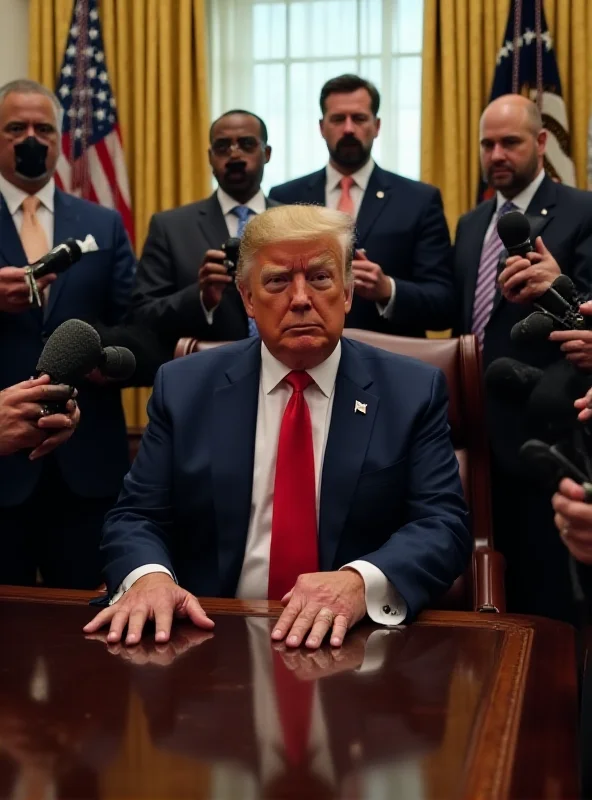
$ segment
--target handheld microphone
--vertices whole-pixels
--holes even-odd
[[[512,401],[527,399],[543,375],[543,370],[532,366],[509,357],[502,357],[493,361],[485,371],[485,381],[488,389],[500,397]]]
[[[497,222],[497,232],[509,256],[514,256],[518,255],[524,257],[529,252],[533,251],[534,247],[531,241],[531,230],[529,221],[523,213],[519,211],[511,211],[501,216]]]
[[[550,334],[556,327],[555,320],[549,314],[539,311],[535,311],[525,318],[516,323],[512,328],[510,334],[511,341],[525,343],[533,343],[542,341],[547,339]]]
[[[34,264],[25,268],[25,274],[29,289],[30,301],[35,303],[39,308],[42,304],[36,284],[36,280],[52,273],[62,273],[79,260],[83,254],[99,250],[97,244],[93,236],[89,234],[83,241],[70,238],[63,243],[55,247]]]
[[[124,380],[131,376],[135,368],[135,357],[131,351],[123,347],[108,347],[103,350],[98,332],[89,324],[77,319],[70,319],[58,326],[48,339],[42,352],[36,367],[38,374],[48,374],[52,383],[61,383],[73,386],[94,369],[98,368],[104,376],[119,380]]]

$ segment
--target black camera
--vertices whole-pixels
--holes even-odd
[[[235,278],[238,264],[240,243],[242,241],[236,237],[231,237],[221,246],[225,254],[224,265],[226,267],[228,275]]]

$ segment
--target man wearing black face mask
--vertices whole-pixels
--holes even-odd
[[[240,237],[250,216],[261,213],[276,203],[265,198],[261,189],[264,168],[271,155],[266,125],[258,116],[244,110],[231,110],[213,122],[210,129],[209,161],[218,184],[218,190],[207,199],[153,215],[138,268],[133,296],[133,315],[137,321],[148,325],[173,346],[180,337],[189,336],[211,341],[234,340],[257,334],[256,327],[247,316],[232,277],[228,272],[222,247],[229,237]]]
[[[371,158],[372,145],[380,130],[379,107],[381,97],[373,84],[355,75],[342,75],[327,82],[321,90],[320,101],[321,113],[320,130],[330,152],[327,168],[271,189],[269,197],[284,204],[299,203],[315,203],[345,211],[356,219],[357,237],[353,265],[355,294],[352,309],[346,319],[346,326],[408,336],[425,336],[425,329],[443,329],[451,326],[454,318],[454,300],[450,239],[439,192],[436,188],[384,171]]]
[[[20,79],[0,88],[0,390],[26,380],[35,373],[37,361],[47,338],[65,319],[82,318],[113,326],[122,319],[129,305],[135,260],[119,213],[64,193],[56,187],[53,177],[60,152],[61,128],[61,107],[56,97],[39,83]],[[43,459],[30,460],[24,450],[0,459],[0,584],[33,585],[39,572],[47,585],[71,588],[95,588],[101,583],[98,550],[103,517],[114,502],[129,464],[127,438],[119,387],[91,374],[77,385],[82,419],[76,435]],[[43,308],[31,304],[22,266],[34,263],[54,246],[69,238],[81,239],[93,234],[100,250],[87,255],[60,276],[50,275],[38,281]]]

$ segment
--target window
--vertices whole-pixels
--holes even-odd
[[[210,41],[210,91],[213,118],[232,108],[245,108],[261,116],[267,123],[273,154],[265,173],[264,189],[321,168],[327,161],[327,150],[318,130],[320,89],[326,80],[346,72],[353,72],[374,82],[381,93],[381,133],[374,145],[373,156],[382,167],[418,179],[420,168],[421,64],[423,3],[419,0],[209,0]]]

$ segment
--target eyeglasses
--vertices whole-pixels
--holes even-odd
[[[234,147],[244,153],[254,153],[262,144],[261,140],[254,136],[242,136],[233,141],[229,138],[225,138],[214,140],[211,145],[211,149],[216,155],[221,156],[230,155]]]

